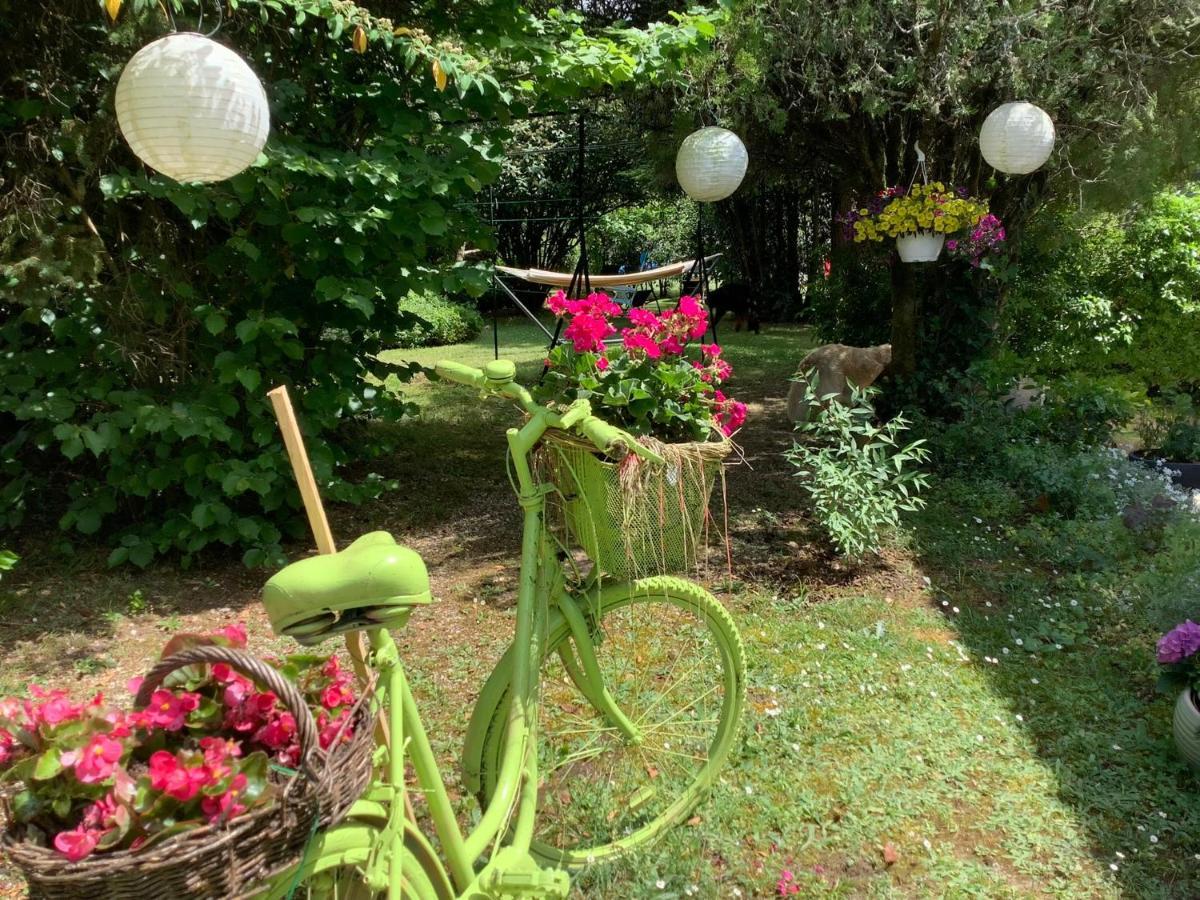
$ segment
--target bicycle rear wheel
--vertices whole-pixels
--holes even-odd
[[[552,624],[541,668],[541,699],[538,726],[539,760],[539,810],[532,851],[544,862],[575,869],[645,844],[688,816],[708,789],[733,745],[744,702],[744,651],[737,629],[725,608],[706,590],[683,579],[661,576],[610,586],[589,603],[579,602],[587,617],[605,687],[638,730],[640,739],[631,742],[593,706],[573,676],[575,651],[567,624],[558,616]],[[487,723],[475,786],[485,809],[495,787],[507,723],[509,666],[502,660],[482,692],[473,719]]]

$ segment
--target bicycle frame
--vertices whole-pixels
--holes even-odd
[[[585,617],[564,590],[563,577],[543,520],[547,494],[554,489],[535,480],[530,465],[530,454],[548,428],[567,428],[591,413],[587,403],[580,403],[561,415],[538,407],[524,426],[506,431],[516,476],[518,500],[524,512],[516,624],[512,647],[509,718],[494,797],[473,830],[462,833],[392,637],[385,628],[369,630],[370,663],[381,677],[376,710],[386,713],[391,746],[383,773],[351,809],[346,821],[387,820],[375,850],[364,869],[365,881],[377,891],[386,887],[389,900],[400,899],[406,828],[404,802],[405,762],[411,762],[456,891],[473,896],[501,887],[509,893],[541,893],[549,887],[567,885],[565,873],[538,869],[529,852],[535,825],[538,779],[536,746],[538,671],[542,655],[540,643],[553,601],[571,629],[575,654],[564,654],[564,662],[580,689],[628,736],[636,740],[636,729],[605,690]],[[365,827],[351,824],[336,827],[323,837],[321,857],[338,854],[338,831]],[[487,854],[490,863],[476,874],[473,863]],[[515,401],[529,398],[521,387],[513,385]],[[506,848],[500,852],[500,841],[509,838]]]

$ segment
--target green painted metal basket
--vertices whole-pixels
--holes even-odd
[[[599,456],[593,447],[570,434],[549,432],[538,455],[543,477],[558,488],[558,503],[552,503],[550,520],[608,576],[625,579],[659,574],[688,572],[695,569],[708,543],[711,519],[709,512],[711,494],[723,462],[733,447],[728,440],[674,444],[654,443],[653,448],[668,460],[665,466],[648,464],[631,454],[618,462]]]

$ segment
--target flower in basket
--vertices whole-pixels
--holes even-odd
[[[732,366],[724,359],[719,345],[698,343],[708,328],[707,313],[694,296],[681,297],[676,308],[659,314],[641,307],[628,311],[628,325],[620,328],[614,321],[623,310],[602,292],[569,301],[561,290],[548,298],[547,307],[565,321],[564,342],[552,350],[548,359],[549,370],[538,390],[539,401],[567,404],[579,398],[589,399],[597,415],[635,435],[653,437],[665,442],[710,440],[716,434],[730,436],[745,420],[745,405],[723,394],[721,386],[732,374]],[[606,340],[619,336],[619,343],[607,344]]]
[[[866,201],[856,204],[847,212],[838,217],[846,237],[856,242],[875,241],[922,233],[955,234],[976,228],[989,213],[987,201],[970,196],[966,188],[946,186],[942,181],[926,184],[915,184],[908,188],[897,186],[887,188]]]
[[[1168,632],[1157,643],[1157,659],[1162,667],[1158,688],[1165,691],[1178,691],[1189,687],[1196,695],[1200,696],[1200,624],[1187,619]]]
[[[278,768],[298,766],[300,753],[295,718],[272,692],[263,690],[225,663],[185,667],[169,675],[142,710],[108,704],[100,693],[85,702],[74,701],[63,691],[30,686],[27,697],[0,699],[0,784],[10,791],[10,827],[19,828],[23,840],[52,847],[68,861],[77,862],[97,852],[145,847],[179,832],[205,824],[221,823],[272,802],[279,790]],[[272,664],[297,685],[318,721],[322,748],[348,738],[350,709],[356,701],[351,674],[342,669],[336,657],[298,655]],[[163,657],[192,646],[211,645],[241,648],[247,643],[243,625],[232,625],[208,635],[177,635],[164,647]],[[142,680],[134,679],[129,688],[136,692]]]

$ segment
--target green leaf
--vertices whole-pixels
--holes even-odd
[[[256,390],[261,382],[261,376],[258,370],[244,367],[237,370],[236,376],[238,380],[248,392],[252,392]]]
[[[253,318],[247,318],[238,323],[235,329],[235,333],[238,339],[243,343],[248,343],[254,340],[258,335],[260,328],[260,320]]]
[[[34,780],[45,781],[53,778],[63,771],[63,766],[61,762],[59,748],[50,748],[40,755],[37,759],[33,774]]]
[[[204,323],[206,330],[211,334],[215,336],[224,331],[227,325],[227,321],[225,316],[218,312],[211,312],[205,318]]]

